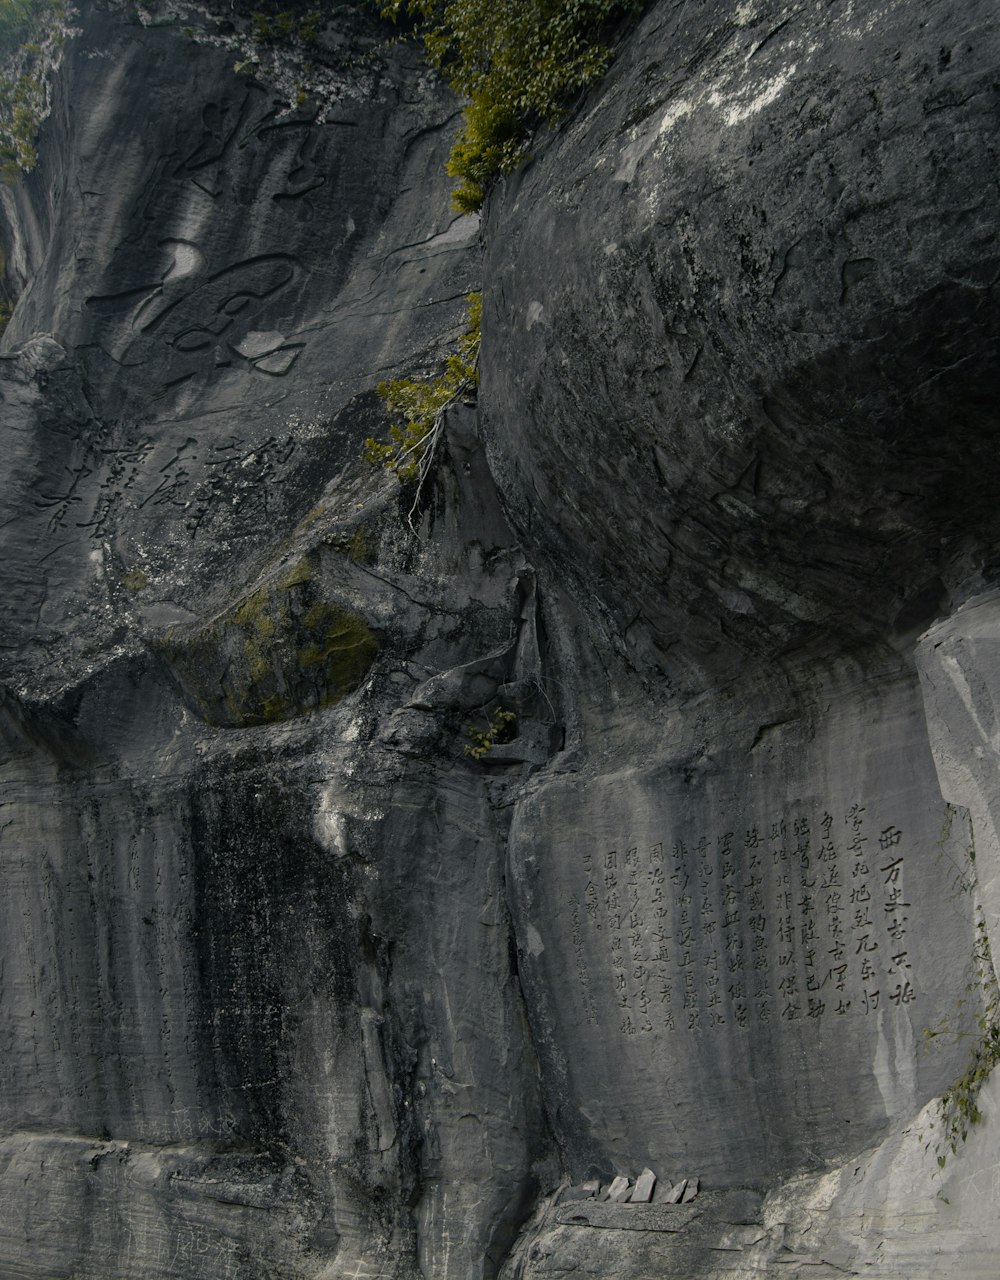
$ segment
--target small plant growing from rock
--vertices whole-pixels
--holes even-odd
[[[514,728],[516,721],[515,713],[503,708],[497,708],[489,719],[485,730],[472,725],[468,726],[467,733],[470,740],[463,747],[464,754],[478,761],[487,756],[493,746],[511,741],[515,735]]]
[[[446,409],[462,396],[473,393],[477,385],[482,301],[481,293],[470,293],[467,299],[467,328],[459,340],[458,351],[446,356],[443,373],[432,379],[399,378],[381,384],[376,388],[391,422],[387,441],[379,441],[370,436],[364,443],[364,458],[370,465],[390,469],[405,483],[417,481],[417,496],[431,465]]]
[[[967,1138],[971,1127],[981,1122],[982,1114],[978,1107],[978,1098],[983,1084],[1000,1062],[1000,988],[997,983],[985,923],[981,916],[977,924],[977,943],[975,952],[976,978],[967,988],[968,993],[979,991],[984,1005],[976,1018],[977,1030],[966,1069],[941,1096],[938,1102],[940,1131],[934,1147],[938,1165],[943,1168],[949,1155],[955,1156]],[[924,1029],[924,1039],[930,1041],[948,1033],[948,1024],[939,1029]],[[966,1002],[959,999],[960,1006]]]
[[[260,43],[282,42],[291,43],[299,42],[305,45],[318,45],[324,15],[318,10],[310,10],[299,18],[289,11],[281,10],[272,15],[259,10],[251,13],[251,30],[253,38]]]
[[[300,20],[298,33],[300,41],[307,45],[318,45],[323,23],[322,11],[313,9],[306,13]]]

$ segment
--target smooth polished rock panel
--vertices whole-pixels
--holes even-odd
[[[958,1073],[961,1050],[922,1054],[923,1031],[953,1017],[955,994],[969,983],[975,936],[973,896],[964,890],[973,865],[967,819],[941,799],[924,729],[922,704],[911,680],[869,688],[827,688],[827,697],[752,746],[753,731],[743,718],[715,725],[697,755],[666,757],[636,743],[639,762],[603,772],[596,767],[545,780],[517,810],[509,843],[517,927],[537,940],[521,959],[537,1043],[543,1047],[550,1107],[558,1117],[576,1175],[601,1167],[688,1166],[716,1185],[763,1184],[817,1160],[834,1159],[914,1112]]]

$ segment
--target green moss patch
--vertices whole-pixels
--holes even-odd
[[[191,705],[208,722],[230,728],[283,721],[336,703],[359,687],[367,675],[380,647],[376,635],[357,612],[324,596],[311,557],[306,557],[279,580],[262,586],[204,626],[194,629],[176,629],[159,645],[161,653]]]

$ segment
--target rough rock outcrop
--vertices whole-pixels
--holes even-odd
[[[3,195],[8,268],[21,293],[0,364],[8,484],[3,495],[4,659],[3,1202],[0,1275],[178,1277],[488,1274],[533,1200],[546,1131],[511,953],[497,829],[479,773],[462,753],[466,724],[514,669],[518,637],[530,630],[532,590],[490,487],[468,408],[452,415],[446,462],[432,496],[434,542],[411,536],[395,480],[372,478],[358,461],[364,436],[384,430],[374,385],[392,372],[432,366],[463,324],[464,296],[479,282],[478,220],[451,215],[444,165],[457,106],[410,46],[343,5],[312,52],[326,88],[292,110],[264,77],[233,72],[232,14],[85,12],[67,50],[37,174]],[[490,655],[485,689],[446,714],[435,695],[406,706],[432,677]]]
[[[548,591],[545,618],[567,717],[566,749],[515,806],[508,864],[523,981],[556,1139],[575,1179],[603,1169],[698,1168],[714,1186],[772,1186],[796,1167],[824,1168],[904,1124],[963,1068],[967,1044],[922,1052],[923,1033],[952,1020],[976,951],[974,870],[993,883],[991,618],[986,605],[941,624],[923,670],[961,667],[929,716],[914,664],[914,638],[992,583],[996,528],[997,271],[995,209],[985,190],[997,167],[996,45],[988,5],[906,7],[772,5],[654,7],[599,93],[492,204],[487,238],[482,406],[488,454],[514,526]],[[938,1170],[933,1140],[922,1176],[929,1189]],[[591,1273],[617,1275],[610,1248]],[[991,942],[998,917],[983,893]],[[920,1274],[917,1244],[903,1272]],[[555,1246],[550,1269],[568,1264]]]
[[[0,527],[6,606],[2,645],[0,1276],[161,1279],[541,1276],[987,1275],[995,1250],[996,1082],[958,1155],[950,1153],[936,1098],[964,1068],[1000,941],[996,702],[997,571],[996,36],[988,4],[759,4],[652,4],[606,79],[489,202],[482,264],[477,219],[450,215],[444,163],[459,108],[415,53],[357,6],[337,5],[308,58],[296,47],[253,51],[249,13],[85,7],[66,48],[34,175],[0,194],[8,282],[20,296],[0,353],[0,422],[8,465]],[[417,496],[358,461],[363,439],[382,431],[377,382],[432,367],[461,330],[465,295],[483,279],[485,294],[480,400],[451,409],[431,481]],[[642,1204],[590,1194],[647,1168],[663,1188]]]

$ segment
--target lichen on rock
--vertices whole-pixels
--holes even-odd
[[[156,642],[156,648],[193,709],[210,724],[231,727],[280,722],[334,704],[358,688],[367,675],[379,649],[379,639],[360,614],[344,604],[323,598],[313,561],[307,557],[273,581],[259,587],[205,624],[173,628]]]

